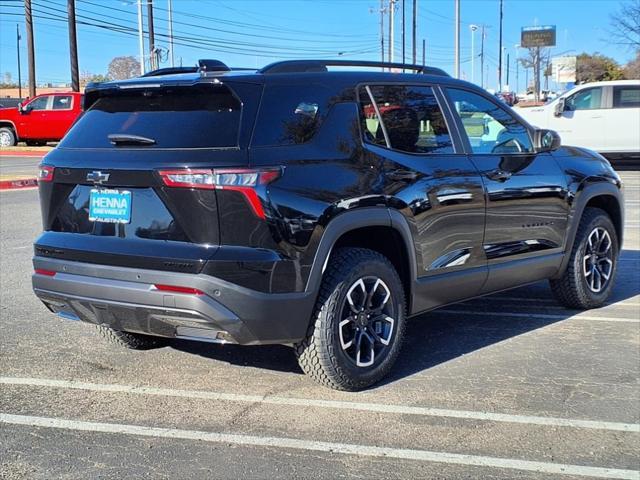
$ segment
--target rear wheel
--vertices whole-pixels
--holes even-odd
[[[294,347],[302,370],[319,383],[333,389],[354,391],[365,388],[379,381],[389,372],[399,353],[405,329],[405,300],[401,281],[393,266],[388,259],[375,251],[358,248],[341,248],[332,255],[323,279],[313,319],[307,338]]]
[[[151,336],[135,333],[121,331],[102,325],[97,325],[97,328],[101,336],[109,341],[109,342],[126,348],[138,350],[146,350],[163,346],[166,344],[166,338]]]
[[[0,147],[6,147],[15,146],[17,142],[16,141],[16,136],[12,128],[8,127],[2,127],[0,130]]]
[[[588,309],[600,306],[605,302],[611,293],[617,266],[618,256],[618,242],[616,231],[610,218],[603,210],[596,208],[587,208],[581,219],[568,266],[562,277],[550,281],[552,290],[558,301],[569,308]]]

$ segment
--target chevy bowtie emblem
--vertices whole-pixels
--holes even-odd
[[[87,175],[86,180],[95,184],[103,184],[101,183],[106,182],[109,180],[110,174],[106,173],[102,173],[101,171],[94,171],[88,174]]]

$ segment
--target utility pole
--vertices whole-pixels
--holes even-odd
[[[508,52],[507,51],[506,58],[506,86],[509,86],[509,77],[510,61],[510,57]]]
[[[406,62],[405,48],[406,46],[406,34],[405,29],[406,31],[405,12],[406,11],[405,4],[405,0],[402,0],[402,63],[405,64]]]
[[[35,62],[34,36],[33,31],[33,22],[31,0],[24,0],[25,10],[25,19],[27,38],[28,69],[29,75],[29,97],[33,98],[36,94]]]
[[[141,0],[137,0],[138,27],[139,51],[140,74],[143,75],[145,74],[145,67],[144,44],[143,21],[142,4]]]
[[[394,62],[394,9],[396,0],[389,0],[389,53],[388,57],[390,62]]]
[[[156,70],[158,67],[156,60],[156,53],[154,33],[153,12],[153,0],[147,0],[148,29],[149,35],[149,48],[150,66],[150,70]]]
[[[499,47],[498,70],[498,91],[502,91],[502,47],[503,25],[503,0],[500,0],[499,7]]]
[[[426,66],[426,41],[424,38],[422,41],[422,66]]]
[[[412,62],[415,66],[417,59],[417,47],[416,43],[417,27],[417,0],[413,0],[413,6],[412,11],[413,15],[412,22],[412,48],[413,46],[412,55]]]
[[[455,0],[455,42],[454,50],[455,48],[454,70],[454,74],[455,78],[460,78],[460,0]]]
[[[484,23],[481,27],[481,51],[480,55],[481,63],[481,87],[484,88],[484,83],[485,85],[484,78],[484,50],[485,30],[485,26]]]
[[[169,39],[170,59],[170,63],[171,67],[174,67],[174,53],[173,32],[172,9],[172,0],[168,0],[168,27]]]
[[[380,5],[378,10],[371,8],[369,9],[370,13],[379,13],[380,15],[379,28],[380,26],[380,40],[381,58],[381,62],[384,63],[385,61],[385,53],[384,30],[384,15],[387,11],[385,7],[385,0],[380,0]],[[384,71],[384,67],[382,70]]]
[[[20,25],[16,24],[17,46],[17,62],[18,82],[19,98],[22,99],[22,91],[21,70],[20,47],[20,42],[21,38],[19,30],[19,26]]]
[[[520,46],[521,45],[517,44],[515,45],[516,55],[515,63],[516,67],[516,95],[519,91],[519,67],[520,63],[519,50]]]
[[[75,0],[67,0],[68,20],[69,40],[70,56],[71,78],[71,90],[74,92],[80,92],[78,62],[77,41],[76,28],[75,5]]]
[[[471,26],[470,24],[471,36],[471,82],[475,84],[475,33],[478,28],[478,26],[473,24]]]

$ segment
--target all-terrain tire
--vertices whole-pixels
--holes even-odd
[[[146,350],[160,347],[165,345],[167,342],[165,338],[146,335],[135,333],[121,331],[102,325],[96,325],[97,329],[100,335],[108,341],[119,346],[131,349],[140,350]]]
[[[351,391],[361,390],[379,381],[388,374],[398,356],[404,336],[406,307],[403,286],[396,270],[386,257],[377,252],[361,248],[341,248],[333,252],[324,273],[312,320],[306,338],[295,346],[295,352],[302,370],[317,382],[332,389]],[[379,278],[386,287],[389,294],[386,309],[392,309],[395,318],[387,339],[388,343],[370,367],[358,366],[343,347],[344,342],[339,325],[345,308],[350,308],[347,303],[347,295],[351,288],[364,278],[369,280]]]
[[[551,289],[557,301],[568,308],[581,309],[589,309],[598,307],[604,304],[611,293],[614,283],[618,260],[619,246],[615,227],[607,213],[601,209],[589,207],[585,209],[579,224],[570,258],[566,269],[560,278],[550,280]],[[611,255],[612,265],[609,277],[604,287],[599,292],[595,292],[590,289],[588,281],[585,275],[583,262],[586,254],[588,255],[589,237],[594,230],[599,228],[607,232],[610,238],[611,246]]]

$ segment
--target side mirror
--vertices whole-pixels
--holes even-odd
[[[22,104],[22,102],[19,102],[17,106],[18,112],[22,114],[23,112],[24,114],[24,108]]]
[[[560,117],[565,110],[565,100],[564,98],[560,98],[557,103],[554,110],[554,114],[556,117]]]
[[[538,129],[535,133],[535,137],[536,151],[539,153],[547,152],[551,152],[557,150],[561,147],[561,139],[559,135],[556,131],[552,130],[542,129]]]

